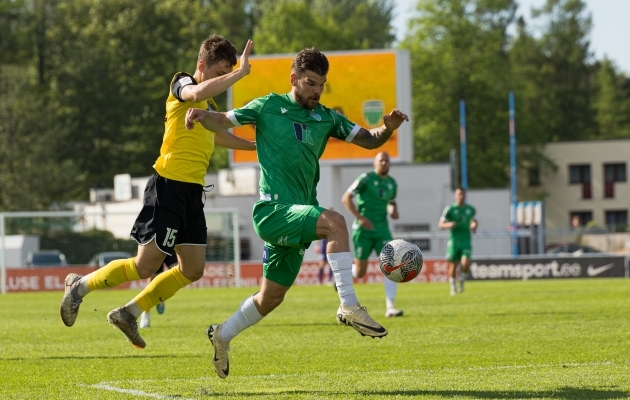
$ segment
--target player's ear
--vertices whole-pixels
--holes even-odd
[[[201,59],[199,59],[197,65],[197,70],[201,73],[205,72],[204,71],[205,65],[205,60]]]
[[[292,72],[290,75],[290,81],[292,86],[297,86],[298,76],[294,73]]]

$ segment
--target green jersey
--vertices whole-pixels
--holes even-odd
[[[476,214],[475,208],[468,204],[464,204],[461,208],[456,202],[446,207],[442,215],[441,219],[448,222],[456,222],[455,226],[450,231],[450,241],[459,246],[462,245],[470,244],[471,240],[471,236],[470,225]]]
[[[384,229],[388,230],[387,209],[387,205],[395,199],[397,191],[397,182],[391,177],[387,175],[384,179],[374,171],[360,175],[350,187],[347,191],[355,195],[357,208],[360,214],[371,221],[375,230]],[[352,229],[357,229],[359,225],[356,219]]]
[[[319,180],[319,159],[323,153],[330,136],[350,143],[360,128],[341,114],[320,104],[312,110],[305,109],[295,102],[291,93],[280,95],[271,92],[271,94],[255,99],[243,107],[229,111],[228,116],[235,125],[255,124],[258,162],[261,168],[260,188],[261,199],[287,203],[316,205],[316,187]]]

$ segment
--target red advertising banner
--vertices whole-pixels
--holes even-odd
[[[43,291],[57,291],[64,290],[64,282],[66,275],[73,272],[81,275],[85,275],[95,270],[95,267],[75,267],[43,268],[35,269],[7,269],[7,292]],[[236,285],[234,264],[207,263],[203,277],[186,288],[207,288],[232,287]],[[444,260],[424,260],[424,266],[419,276],[414,279],[411,283],[446,282],[448,266]],[[242,262],[241,266],[240,281],[241,286],[247,286],[256,287],[260,286],[262,278],[262,262]],[[295,282],[296,285],[311,285],[318,284],[319,265],[317,261],[303,263],[299,274]],[[367,274],[363,278],[355,280],[356,283],[380,283],[385,279],[378,266],[378,260],[369,260]],[[148,280],[140,280],[122,284],[114,289],[143,289],[146,285]]]

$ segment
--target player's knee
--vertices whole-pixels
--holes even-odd
[[[204,266],[203,264],[199,266],[197,266],[194,268],[186,268],[182,266],[181,270],[182,274],[184,277],[192,282],[194,282],[198,280],[203,276],[204,272]]]
[[[333,211],[329,211],[330,213],[329,219],[330,221],[329,225],[330,229],[333,234],[338,234],[342,233],[347,235],[347,227],[345,217],[339,213]]]
[[[284,298],[284,294],[280,295],[281,294],[270,295],[268,294],[264,296],[261,296],[259,304],[259,311],[261,315],[265,316],[276,308],[283,302]]]

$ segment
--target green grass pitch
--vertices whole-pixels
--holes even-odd
[[[406,312],[404,318],[384,319],[383,285],[356,285],[357,295],[375,319],[387,327],[390,335],[380,340],[363,337],[351,328],[336,325],[337,296],[330,286],[297,286],[290,290],[283,304],[259,324],[245,331],[232,342],[230,377],[224,380],[217,377],[211,363],[212,349],[204,331],[210,323],[223,322],[255,288],[182,290],[168,302],[164,315],[153,312],[152,328],[141,331],[148,347],[139,351],[105,321],[107,312],[134,297],[135,291],[95,291],[85,299],[75,326],[70,329],[62,325],[58,310],[62,292],[11,294],[0,296],[0,399],[395,399],[630,399],[630,279],[576,279],[568,280],[468,282],[465,294],[450,297],[447,284],[400,284],[397,305]]]

